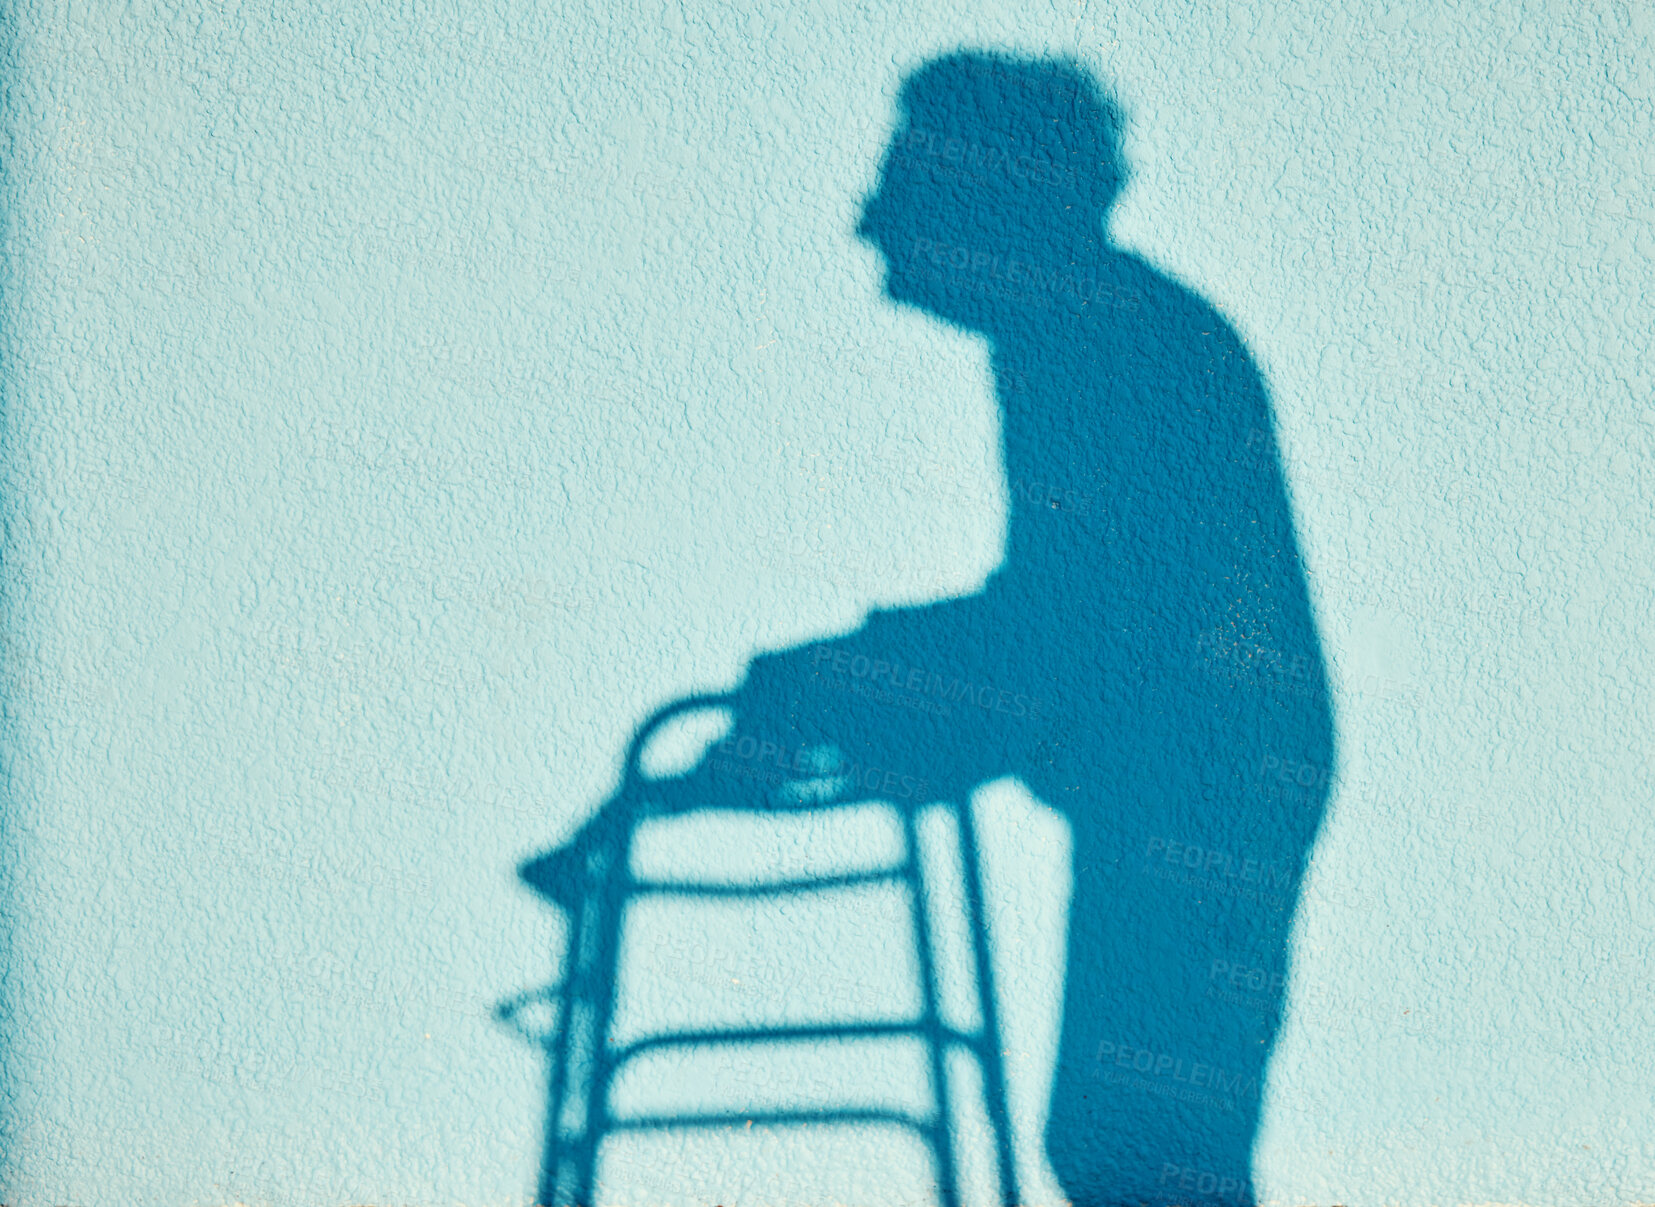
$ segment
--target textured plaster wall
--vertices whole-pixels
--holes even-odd
[[[613,783],[631,727],[667,698],[733,682],[754,652],[847,631],[870,607],[941,599],[975,588],[998,561],[1005,504],[983,348],[882,298],[875,255],[850,234],[891,126],[901,73],[960,44],[1075,55],[1117,92],[1132,176],[1113,233],[1216,304],[1239,329],[1269,382],[1338,713],[1337,785],[1299,916],[1287,1030],[1276,1051],[1255,1178],[1274,1202],[1616,1204],[1655,1201],[1655,1038],[1650,767],[1655,461],[1648,336],[1655,276],[1652,14],[1646,5],[903,4],[697,5],[51,5],[20,0],[5,9],[4,478],[5,1200],[10,1203],[524,1203],[534,1190],[544,1093],[538,1056],[490,1018],[494,1002],[551,977],[559,930],[513,877],[518,860],[567,834]],[[1051,910],[1063,836],[1031,822],[1001,868],[1009,921]],[[1031,991],[1014,1025],[1045,1043],[1053,962],[1035,925],[1001,957]],[[787,1198],[788,1157],[720,1167],[718,1154],[672,1157],[707,1187],[732,1178],[752,1201]],[[899,1202],[903,1171],[862,1183]]]

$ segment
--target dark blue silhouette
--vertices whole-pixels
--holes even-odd
[[[650,795],[635,777],[568,848],[525,865],[525,878],[591,928],[570,961],[584,1039],[567,1025],[553,1076],[553,1116],[579,1091],[595,1116],[570,1132],[549,1119],[544,1201],[590,1198],[590,1153],[604,1129],[602,1087],[620,904],[639,887],[625,869],[628,835],[646,812],[705,804],[773,809],[879,796],[965,801],[980,784],[1014,776],[1071,823],[1074,871],[1060,1052],[1046,1133],[1047,1155],[1075,1204],[1251,1203],[1250,1165],[1268,1060],[1279,1027],[1290,927],[1302,875],[1323,814],[1334,743],[1330,702],[1263,383],[1237,335],[1211,305],[1107,239],[1106,216],[1124,181],[1117,109],[1085,72],[1068,62],[962,52],[927,64],[904,83],[900,128],[858,230],[884,256],[888,297],[987,339],[992,350],[1011,503],[1005,561],[975,596],[876,613],[847,637],[755,658],[740,689],[717,702],[735,715],[733,741],[796,754],[779,761],[798,791],[761,791],[707,762]],[[1001,1200],[1018,1201],[1006,1161],[1003,1103],[991,1009],[979,1045],[1001,1164]],[[938,1045],[959,1041],[932,1018],[914,1021]],[[993,1006],[987,962],[977,960],[978,991]],[[931,1138],[942,1165],[949,1159],[946,1121]],[[940,1198],[958,1197],[952,1174],[939,1170]],[[980,902],[970,901],[975,937],[983,942]]]

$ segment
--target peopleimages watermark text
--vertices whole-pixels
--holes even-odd
[[[824,665],[835,674],[866,683],[871,688],[911,694],[907,697],[896,696],[882,701],[924,708],[941,716],[948,716],[948,705],[968,704],[986,711],[1022,718],[1039,718],[1043,712],[1040,699],[985,683],[975,683],[906,664],[899,658],[874,658],[821,644],[813,652],[813,666],[821,669]]]

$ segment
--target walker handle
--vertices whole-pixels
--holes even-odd
[[[704,693],[686,697],[663,706],[640,724],[628,746],[625,760],[624,787],[633,787],[643,781],[640,764],[641,754],[651,737],[668,722],[687,713],[716,708],[734,710],[736,696],[732,693]]]

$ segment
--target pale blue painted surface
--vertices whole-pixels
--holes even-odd
[[[1006,502],[983,347],[883,298],[875,254],[851,234],[889,135],[902,74],[959,45],[1076,55],[1121,99],[1131,175],[1113,234],[1225,313],[1268,379],[1338,714],[1338,778],[1299,914],[1286,1029],[1275,1050],[1254,1174],[1261,1199],[1293,1203],[1628,1204],[1655,1200],[1655,1018],[1649,1009],[1651,640],[1651,41],[1647,10],[1187,7],[1008,4],[869,12],[822,2],[784,15],[647,6],[358,14],[15,6],[9,19],[5,384],[8,1203],[511,1203],[533,1194],[544,1094],[538,1057],[490,1017],[493,1004],[553,975],[558,928],[513,877],[519,860],[566,837],[612,786],[632,727],[666,699],[735,683],[753,653],[846,633],[869,611],[970,593],[999,561]],[[996,865],[1025,1148],[1053,1035],[1067,855],[1055,816],[1009,790],[989,810]],[[614,1167],[610,1201],[911,1201],[925,1186],[917,1160],[821,1146],[744,1152],[742,1140]],[[684,997],[637,993],[639,1008],[665,1013]],[[690,954],[711,995],[724,963]]]

